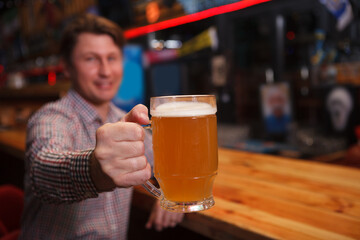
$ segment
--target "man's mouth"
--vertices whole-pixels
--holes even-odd
[[[113,85],[112,82],[106,81],[103,81],[99,82],[95,82],[95,85],[98,89],[103,90],[107,90],[111,89]]]

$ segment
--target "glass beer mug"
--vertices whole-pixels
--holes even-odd
[[[147,181],[143,186],[151,193],[160,200],[161,207],[167,210],[177,212],[188,212],[199,211],[208,209],[214,205],[214,200],[212,194],[213,183],[218,169],[217,123],[216,116],[216,101],[214,95],[180,95],[176,96],[153,97],[150,101],[151,126],[153,134],[154,175],[160,186],[160,190]]]

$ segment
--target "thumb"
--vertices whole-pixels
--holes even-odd
[[[142,125],[149,124],[148,109],[147,107],[141,104],[139,104],[137,105],[121,119],[121,122],[132,122],[137,123]]]

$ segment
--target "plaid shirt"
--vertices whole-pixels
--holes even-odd
[[[126,239],[129,215],[132,188],[118,188],[111,192],[98,194],[89,174],[89,157],[96,143],[95,136],[96,129],[104,124],[93,107],[78,94],[74,90],[70,90],[66,96],[55,102],[47,104],[42,108],[28,121],[27,146],[25,161],[26,170],[25,179],[25,205],[22,223],[21,239]],[[111,104],[109,114],[106,122],[117,122],[125,113]],[[147,133],[145,141],[147,159],[152,165],[152,150],[151,135]]]

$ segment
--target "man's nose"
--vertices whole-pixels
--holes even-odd
[[[105,77],[110,75],[111,71],[109,62],[106,60],[102,60],[100,64],[99,75],[100,73],[100,75]]]

